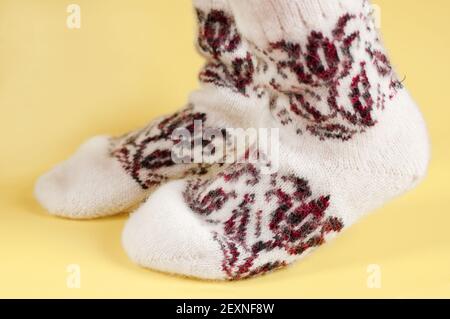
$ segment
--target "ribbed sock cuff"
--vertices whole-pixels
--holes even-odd
[[[369,0],[229,0],[237,23],[240,30],[248,39],[257,45],[263,47],[271,42],[276,42],[282,39],[290,41],[301,41],[311,30],[330,31],[334,28],[339,17],[347,13],[354,14],[364,14],[368,15],[371,11]]]

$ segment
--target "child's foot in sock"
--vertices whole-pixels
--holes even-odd
[[[271,175],[264,175],[260,166],[252,164],[231,164],[218,174],[168,183],[155,192],[130,218],[123,231],[123,246],[132,260],[145,267],[185,275],[209,279],[239,279],[254,276],[282,267],[300,259],[371,211],[415,186],[425,175],[429,158],[429,148],[426,130],[421,114],[407,92],[399,83],[378,39],[367,0],[230,0],[241,32],[256,45],[260,62],[265,65],[258,76],[261,82],[266,81],[266,88],[271,98],[270,108],[260,111],[263,126],[280,128],[279,170]]]
[[[156,120],[146,128],[118,138],[112,138],[105,136],[95,137],[84,143],[72,157],[41,177],[37,181],[35,193],[38,200],[52,214],[75,219],[86,219],[113,215],[127,210],[142,201],[152,189],[172,178],[180,178],[197,174],[203,174],[207,172],[209,166],[198,164],[177,164],[171,153],[176,143],[172,138],[172,133],[177,129],[184,129],[192,131],[196,122],[206,125],[210,123],[217,123],[212,115],[209,119],[206,113],[195,111],[193,107],[189,107],[171,116]],[[210,143],[221,143],[217,139]]]
[[[229,127],[244,127],[253,125],[250,119],[255,118],[257,103],[253,100],[260,99],[256,91],[250,91],[254,69],[254,58],[249,54],[248,46],[238,33],[226,1],[196,0],[196,6],[199,26],[198,39],[198,49],[207,61],[200,75],[201,89],[193,93],[189,100],[189,106],[174,115],[154,121],[148,127],[119,138],[101,137],[94,138],[83,145],[74,156],[40,178],[37,183],[35,193],[41,204],[52,214],[72,218],[92,218],[111,215],[124,211],[141,202],[155,187],[168,180],[206,173],[208,165],[191,163],[181,164],[172,157],[173,149],[179,142],[171,136],[176,131],[183,129],[191,134],[202,144],[219,147],[223,141],[219,137],[206,139],[195,134],[196,127],[221,129]]]

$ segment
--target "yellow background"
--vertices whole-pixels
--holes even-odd
[[[392,59],[400,74],[406,76],[406,84],[421,106],[429,126],[433,144],[433,159],[428,178],[419,188],[390,203],[302,262],[281,271],[256,279],[232,283],[205,282],[177,277],[138,268],[129,261],[121,248],[120,237],[126,216],[86,222],[64,220],[48,216],[33,199],[32,188],[37,176],[71,154],[82,141],[93,135],[107,133],[119,134],[143,125],[157,115],[170,112],[185,103],[188,91],[196,87],[196,73],[202,62],[193,48],[194,20],[189,0],[80,0],[82,24],[80,30],[69,30],[66,26],[68,0],[0,0],[0,297],[347,297],[450,297],[450,195],[448,185],[450,178],[450,109],[449,105],[450,47],[450,1],[376,0],[382,11],[382,28]],[[81,270],[81,289],[68,289],[66,266],[79,263]],[[367,268],[371,263],[381,266],[382,289],[369,289]]]

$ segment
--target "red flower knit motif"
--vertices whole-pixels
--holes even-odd
[[[227,15],[223,10],[212,10],[207,13],[199,9],[196,10],[199,28],[198,42],[199,47],[203,53],[208,55],[213,58],[218,59],[225,53],[228,53],[236,51],[242,41],[240,36],[238,33],[231,16]]]
[[[293,124],[300,134],[305,130],[322,139],[334,138],[348,141],[356,134],[376,125],[376,114],[384,109],[387,100],[393,98],[401,85],[397,80],[387,57],[384,53],[371,19],[349,14],[345,14],[338,20],[334,29],[329,37],[318,31],[311,31],[305,44],[290,42],[283,40],[271,44],[269,52],[263,52],[270,62],[275,62],[277,71],[271,82],[271,88],[287,97],[288,107],[281,105],[275,97],[272,102],[272,107],[283,125]]]
[[[199,76],[201,82],[206,83],[211,83],[217,86],[229,88],[239,93],[246,95],[248,87],[252,84],[255,71],[254,58],[250,52],[238,32],[233,18],[220,10],[213,10],[207,13],[197,8],[198,23],[200,27],[198,37],[198,46],[200,51],[208,60],[208,62]]]
[[[189,181],[184,193],[185,200],[191,209],[207,222],[215,239],[220,245],[223,255],[222,269],[229,279],[238,279],[258,275],[284,266],[293,261],[308,250],[321,245],[325,242],[327,235],[341,231],[344,225],[340,219],[326,214],[330,201],[330,196],[314,196],[306,180],[293,175],[262,175],[258,169],[251,164],[235,164],[228,168],[214,179],[199,178]]]
[[[170,178],[180,178],[190,175],[201,175],[206,173],[208,166],[196,164],[186,165],[173,162],[172,151],[180,141],[172,139],[172,133],[176,130],[182,128],[192,134],[193,140],[197,138],[202,139],[202,136],[194,136],[194,121],[201,121],[202,123],[206,121],[206,114],[193,112],[192,106],[170,116],[161,118],[142,130],[130,134],[117,139],[114,143],[112,155],[116,157],[123,167],[144,190],[156,186]],[[200,145],[205,146],[215,141],[203,141]]]

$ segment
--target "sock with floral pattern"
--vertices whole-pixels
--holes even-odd
[[[209,279],[241,279],[261,274],[287,265],[302,258],[371,211],[415,186],[425,176],[429,155],[428,137],[422,117],[415,104],[394,73],[378,35],[371,13],[370,2],[362,0],[230,0],[239,30],[252,45],[252,51],[257,58],[254,84],[263,87],[270,98],[267,105],[262,103],[259,113],[263,127],[280,129],[279,168],[274,174],[264,174],[263,166],[250,163],[237,163],[226,166],[220,173],[171,182],[161,187],[130,218],[123,232],[123,245],[131,259],[142,266],[173,273]]]
[[[180,141],[172,138],[175,130],[183,129],[194,135],[193,139],[200,139],[200,146],[219,146],[223,142],[219,134],[207,140],[202,136],[195,135],[196,125],[217,129],[253,126],[260,96],[251,86],[254,67],[254,59],[251,55],[247,45],[237,31],[228,3],[224,0],[194,0],[199,27],[198,38],[198,49],[207,62],[200,74],[201,89],[191,94],[187,107],[175,114],[154,121],[147,127],[118,138],[106,136],[95,137],[86,143],[70,158],[40,178],[37,183],[35,193],[38,200],[50,213],[68,218],[91,218],[112,215],[128,209],[139,203],[156,187],[167,180],[206,173],[209,165],[189,162],[180,163],[173,158],[173,149]]]

